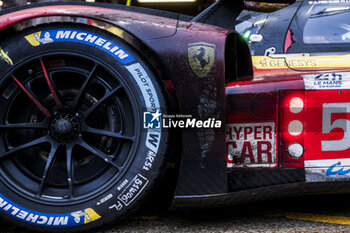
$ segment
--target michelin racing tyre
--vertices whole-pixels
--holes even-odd
[[[140,56],[127,44],[117,37],[102,30],[84,25],[64,24],[52,24],[24,30],[0,43],[0,212],[1,216],[31,229],[47,231],[82,231],[115,221],[131,213],[144,201],[156,183],[164,166],[167,143],[167,133],[160,124],[160,113],[165,111],[165,100],[155,77]]]

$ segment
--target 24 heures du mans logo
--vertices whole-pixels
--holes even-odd
[[[204,120],[195,118],[191,115],[183,114],[179,114],[171,115],[161,114],[159,108],[157,111],[151,112],[144,112],[144,128],[147,129],[173,128],[221,128],[223,122],[214,118],[209,118]]]

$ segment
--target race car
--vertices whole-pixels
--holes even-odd
[[[300,74],[306,71],[335,70],[346,70],[349,66],[349,45],[350,39],[349,2],[345,1],[303,1],[297,1],[284,9],[270,13],[261,13],[249,11],[243,11],[236,21],[236,30],[245,37],[250,47],[253,58],[254,70],[256,75],[264,75],[274,73],[289,73]],[[319,29],[322,24],[322,30]]]
[[[171,209],[222,206],[289,195],[350,192],[349,118],[350,72],[334,70],[315,70],[298,74],[254,75],[249,46],[241,35],[234,30],[235,20],[244,8],[257,9],[262,5],[266,10],[274,1],[266,0],[264,4],[240,1],[220,0],[194,18],[167,12],[117,5],[75,2],[39,3],[0,11],[0,136],[0,216],[21,226],[40,231],[73,232],[91,229],[115,222],[132,213],[143,204],[159,184],[173,185]],[[167,174],[170,169],[177,179],[169,179]],[[287,5],[294,1],[279,1]]]

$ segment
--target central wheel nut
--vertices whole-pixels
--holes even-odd
[[[78,119],[74,116],[73,115],[64,113],[64,114],[57,115],[54,119],[51,124],[51,132],[52,136],[59,140],[64,140],[64,141],[72,139],[78,135],[80,129],[80,125]]]
[[[58,120],[57,120],[54,126],[55,132],[60,135],[69,135],[72,131],[73,127],[71,122],[69,120],[65,119],[60,119]]]

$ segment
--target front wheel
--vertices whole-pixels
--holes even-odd
[[[160,174],[165,161],[165,153],[167,145],[167,133],[160,124],[161,113],[165,112],[165,100],[155,77],[137,53],[127,44],[115,36],[99,29],[86,26],[70,24],[53,24],[25,30],[1,42],[0,79],[0,213],[4,217],[31,229],[57,231],[79,231],[93,228],[119,219],[135,210],[144,200],[153,188]]]

